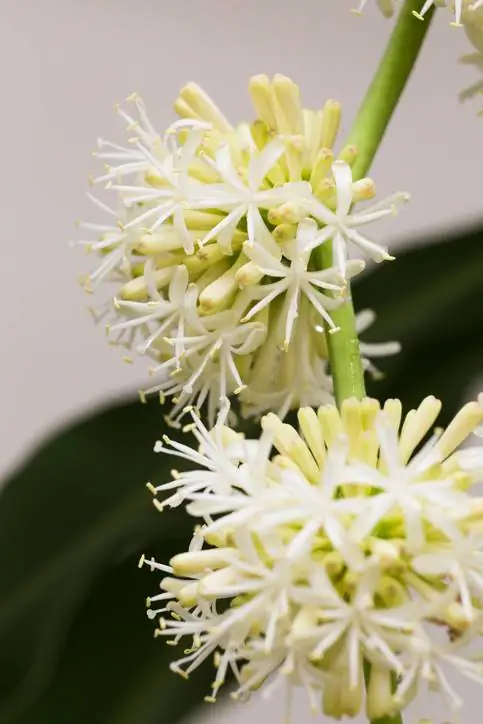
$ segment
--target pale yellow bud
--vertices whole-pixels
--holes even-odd
[[[336,139],[340,125],[341,117],[341,106],[339,102],[335,100],[328,100],[324,106],[320,144],[326,148],[332,148]]]
[[[441,401],[432,396],[428,396],[422,402],[416,410],[412,411],[407,415],[402,428],[399,440],[399,450],[401,461],[407,462],[411,456],[415,448],[426,434],[430,430],[439,414],[442,405]]]
[[[274,98],[274,108],[278,131],[282,134],[290,135],[303,133],[303,121],[302,108],[300,98],[300,87],[289,78],[285,76],[278,74],[274,76],[272,85]]]
[[[367,687],[366,708],[366,713],[369,720],[376,720],[391,716],[397,711],[392,694],[392,679],[390,670],[377,664],[372,664],[369,682]]]
[[[122,300],[137,301],[146,301],[149,297],[148,286],[144,276],[131,280],[122,286],[119,296]],[[154,284],[158,290],[167,286],[172,278],[174,268],[172,267],[154,270],[153,276]]]
[[[191,82],[182,88],[179,96],[192,111],[193,115],[190,116],[212,124],[217,130],[224,134],[231,131],[232,127],[220,110],[208,95],[195,83]],[[174,105],[178,113],[180,112],[180,106]]]
[[[249,90],[255,110],[258,116],[264,123],[268,129],[275,129],[277,125],[275,116],[274,103],[272,88],[269,78],[263,74],[251,77],[249,83]]]
[[[169,561],[176,576],[190,576],[212,570],[223,568],[237,555],[237,551],[232,548],[216,548],[197,551],[193,551],[176,555]]]
[[[199,297],[200,310],[202,314],[211,314],[228,308],[234,300],[238,286],[236,277],[237,271],[246,263],[246,257],[241,253],[234,264],[220,276],[204,288]]]
[[[235,279],[238,286],[243,289],[247,287],[253,286],[259,282],[263,278],[264,274],[259,269],[253,261],[248,261],[237,270],[235,274]]]
[[[321,426],[316,413],[311,407],[304,407],[299,410],[297,415],[300,428],[320,468],[324,466],[326,455],[324,438]]]
[[[315,483],[319,481],[320,475],[319,469],[308,447],[292,426],[284,423],[273,413],[269,413],[262,418],[262,429],[271,431],[274,435],[274,445],[280,453],[293,461],[302,471],[310,482]]]
[[[475,429],[483,420],[483,405],[479,402],[473,401],[465,405],[455,416],[437,443],[436,448],[443,458],[451,454]]]

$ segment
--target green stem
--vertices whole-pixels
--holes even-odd
[[[397,21],[377,71],[360,108],[346,143],[357,147],[358,153],[352,168],[354,181],[360,179],[368,172],[394,112],[398,104],[416,62],[435,10],[434,6],[426,13],[424,21],[417,20],[412,13],[421,10],[422,0],[405,0]]]
[[[356,145],[358,153],[352,168],[354,181],[362,178],[367,172],[377,151],[415,64],[434,13],[434,8],[427,13],[424,22],[418,21],[412,13],[421,9],[421,0],[405,0],[387,47],[374,78],[356,117],[354,124],[347,140],[347,145]],[[352,300],[349,287],[347,291],[347,300],[332,313],[333,322],[341,329],[333,334],[327,333],[329,355],[336,402],[339,407],[343,400],[354,396],[360,400],[365,394],[364,379]],[[324,269],[332,266],[332,251],[330,242],[318,249],[317,260]]]

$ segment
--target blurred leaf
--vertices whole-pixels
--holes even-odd
[[[153,639],[153,623],[146,618],[144,607],[145,592],[156,590],[160,574],[151,574],[145,569],[139,571],[136,564],[139,556],[132,556],[124,563],[104,575],[74,621],[55,677],[35,705],[15,721],[19,724],[121,724],[173,724],[185,715],[209,693],[213,670],[210,666],[201,667],[186,681],[169,670],[169,663],[183,653],[165,644],[165,640]],[[163,555],[167,560],[179,549],[183,542],[175,535],[163,541]]]
[[[433,238],[428,245],[402,249],[397,252],[395,261],[374,266],[354,283],[354,299],[357,309],[370,308],[377,312],[377,325],[365,335],[363,339],[380,340],[398,339],[407,347],[427,342],[429,336],[433,341],[448,342],[468,338],[483,331],[483,227],[479,227],[439,236],[437,242]]]
[[[402,343],[402,353],[381,360],[378,365],[385,372],[385,379],[367,382],[368,393],[381,399],[397,396],[402,399],[406,408],[414,407],[427,394],[434,394],[444,401],[444,410],[439,422],[444,425],[459,407],[466,391],[474,378],[483,371],[483,231],[480,227],[444,237],[436,244],[434,240],[427,246],[400,250],[394,262],[375,266],[354,285],[354,300],[357,310],[371,308],[377,313],[376,323],[363,336],[364,341],[382,342],[396,339]]]
[[[144,484],[148,479],[167,479],[172,460],[153,453],[153,443],[167,430],[159,403],[143,405],[135,400],[98,412],[54,437],[8,480],[0,498],[0,681],[0,721],[4,722],[11,711],[26,703],[25,690],[32,696],[41,689],[55,667],[57,651],[78,605],[101,570],[124,559],[129,553],[154,540],[162,542],[175,534],[183,547],[193,526],[182,509],[177,509],[162,517],[154,510]],[[171,438],[180,435],[169,429]]]

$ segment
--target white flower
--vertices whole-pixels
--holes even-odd
[[[459,722],[459,712],[463,705],[463,700],[452,685],[448,677],[448,668],[453,666],[459,676],[463,675],[476,683],[483,684],[483,669],[480,663],[473,661],[464,654],[464,645],[468,642],[465,638],[441,645],[435,643],[424,628],[420,628],[415,635],[410,637],[406,643],[405,652],[408,660],[405,673],[400,679],[396,689],[395,698],[398,703],[404,705],[410,701],[414,696],[420,683],[427,685],[431,691],[436,691],[443,695],[455,720]]]
[[[250,319],[281,294],[285,294],[284,309],[282,314],[286,321],[283,342],[285,350],[289,346],[295,322],[298,316],[299,299],[301,294],[305,295],[316,311],[334,332],[337,330],[327,310],[333,309],[338,305],[338,301],[319,290],[323,290],[335,293],[340,297],[343,291],[344,280],[340,276],[337,270],[333,268],[321,271],[309,271],[307,268],[317,235],[317,225],[313,220],[307,219],[298,224],[296,239],[284,245],[284,256],[288,260],[288,264],[273,256],[262,245],[255,242],[247,242],[244,246],[244,252],[264,275],[280,280],[259,287],[252,292],[253,299],[261,298],[245,316],[244,320]],[[363,263],[357,260],[347,265],[349,277],[358,273],[363,269]]]
[[[186,267],[182,266],[174,267],[169,285],[168,298],[164,298],[157,290],[154,275],[153,265],[148,262],[145,269],[145,276],[150,295],[150,299],[146,302],[140,302],[125,300],[115,300],[115,306],[118,311],[129,316],[128,319],[109,326],[109,333],[140,327],[147,325],[150,332],[141,345],[139,351],[144,355],[161,336],[169,337],[174,349],[174,362],[179,367],[184,349],[183,339],[188,326],[195,330],[200,330],[201,326],[196,308],[198,293],[197,285],[189,284],[189,276]]]
[[[377,262],[394,259],[389,254],[386,248],[369,240],[358,231],[358,227],[368,224],[390,215],[394,215],[396,211],[396,204],[410,199],[407,193],[397,193],[358,213],[350,213],[353,202],[352,173],[350,166],[346,162],[336,161],[332,167],[337,193],[337,206],[335,212],[330,210],[323,204],[314,199],[311,204],[310,210],[315,219],[325,225],[309,247],[315,248],[328,239],[332,239],[334,261],[341,274],[345,279],[349,244],[353,244]]]
[[[303,408],[298,411],[299,432],[272,414],[262,419],[263,437],[247,441],[226,427],[227,407],[214,430],[209,432],[194,413],[192,429],[201,447],[198,452],[181,443],[167,440],[156,449],[186,458],[196,469],[174,474],[174,480],[150,489],[157,495],[169,495],[158,507],[186,502],[188,512],[201,522],[188,552],[177,554],[163,570],[162,593],[151,600],[160,602],[161,608],[149,608],[151,617],[161,616],[157,636],[191,637],[193,646],[172,668],[187,675],[213,653],[217,675],[212,688],[214,699],[229,667],[238,684],[235,696],[241,698],[260,685],[267,695],[285,682],[289,691],[296,685],[303,686],[315,711],[321,708],[328,717],[356,716],[362,706],[363,662],[372,664],[365,711],[372,720],[397,713],[426,681],[444,695],[455,709],[460,699],[444,673],[448,664],[470,679],[483,683],[482,663],[471,658],[471,649],[483,622],[482,499],[470,496],[468,487],[483,480],[483,449],[456,450],[483,420],[483,407],[475,401],[462,408],[443,434],[439,433],[414,454],[434,422],[441,404],[430,396],[401,422],[401,403],[388,399],[382,411],[375,400],[346,400],[341,407]],[[398,681],[396,692],[390,688],[394,675]],[[446,630],[449,642],[440,641]],[[270,458],[270,443],[276,451]]]
[[[198,328],[190,331],[186,330],[185,336],[176,335],[166,339],[167,343],[174,347],[178,345],[183,349],[176,367],[172,369],[174,358],[170,356],[152,369],[151,374],[161,373],[161,381],[143,392],[145,393],[161,392],[168,395],[175,395],[173,408],[169,416],[174,417],[188,406],[194,404],[199,408],[208,400],[208,417],[213,423],[218,404],[233,393],[238,394],[245,386],[237,365],[238,358],[249,359],[251,354],[262,344],[266,334],[266,327],[261,321],[242,323],[240,319],[246,305],[242,304],[239,309],[226,310],[204,318],[197,317]]]
[[[148,208],[137,215],[126,225],[126,229],[142,224],[151,232],[156,231],[170,218],[179,237],[180,245],[188,255],[194,252],[194,244],[185,221],[184,209],[208,209],[213,207],[213,197],[206,194],[205,186],[189,175],[190,167],[202,142],[205,129],[194,128],[188,131],[188,138],[182,146],[176,148],[175,152],[161,160],[139,143],[139,150],[145,155],[147,163],[152,168],[153,186],[144,183],[137,185],[113,184],[109,187],[121,193],[125,204],[129,210],[139,206]]]
[[[449,543],[444,541],[431,544],[427,547],[427,552],[423,553],[415,558],[412,564],[414,570],[420,574],[427,577],[438,576],[448,576],[455,581],[465,614],[469,621],[473,619],[474,612],[472,601],[472,595],[477,596],[479,600],[483,602],[483,538],[480,533],[465,535],[458,535]]]
[[[129,278],[132,261],[132,251],[139,238],[140,229],[132,226],[126,230],[126,225],[131,218],[129,211],[122,208],[119,213],[92,195],[87,193],[88,198],[100,209],[115,220],[112,224],[84,222],[79,222],[79,227],[97,233],[98,239],[78,240],[74,243],[84,246],[88,253],[97,252],[101,255],[102,261],[95,271],[88,275],[84,281],[85,289],[90,292],[99,284],[117,277],[122,279]]]
[[[270,235],[266,233],[260,211],[277,208],[286,202],[306,202],[311,196],[311,187],[307,182],[287,183],[277,188],[266,183],[266,176],[284,153],[285,147],[283,139],[277,137],[259,153],[250,148],[250,154],[246,176],[246,181],[242,179],[233,164],[229,146],[225,144],[219,148],[213,162],[209,158],[205,159],[219,175],[224,183],[213,189],[211,207],[228,211],[227,216],[204,237],[202,244],[216,237],[225,253],[232,253],[231,245],[233,234],[242,218],[246,217],[248,239],[251,244],[258,238],[261,244],[267,243],[267,235],[270,249],[276,249],[276,245]]]

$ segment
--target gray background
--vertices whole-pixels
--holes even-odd
[[[67,241],[75,236],[75,219],[96,216],[85,196],[88,174],[96,168],[90,153],[98,136],[122,140],[122,125],[112,111],[113,104],[136,90],[143,95],[153,119],[164,125],[172,120],[171,103],[181,85],[195,79],[217,100],[232,120],[252,113],[246,87],[248,76],[260,72],[289,74],[300,83],[306,105],[317,106],[330,96],[341,100],[344,110],[344,129],[348,129],[386,40],[390,27],[370,4],[362,19],[348,13],[355,0],[43,0],[0,0],[1,147],[0,190],[2,250],[0,335],[1,347],[0,398],[3,410],[0,443],[0,469],[5,472],[53,425],[143,380],[144,364],[132,367],[122,364],[119,352],[107,346],[102,330],[94,327],[76,278],[86,267],[82,252],[68,248]],[[483,121],[475,116],[479,101],[460,106],[456,94],[476,79],[475,71],[457,65],[457,57],[470,49],[463,32],[449,27],[449,14],[440,13],[417,70],[371,173],[382,195],[401,188],[412,192],[412,201],[390,225],[376,227],[373,236],[394,246],[418,238],[430,229],[442,230],[477,217],[481,204],[481,185]],[[281,721],[279,696],[269,706],[256,698],[249,709],[238,704],[231,711],[229,719],[241,724],[253,715],[260,721]],[[206,708],[203,714],[218,722],[227,721],[223,707]],[[477,707],[468,707],[464,724],[479,721]]]

